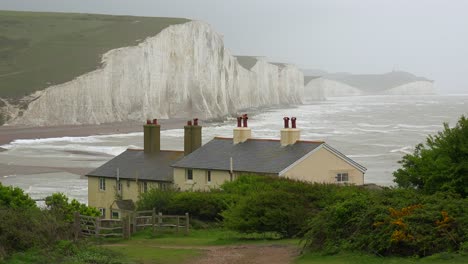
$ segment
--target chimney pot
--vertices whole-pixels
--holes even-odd
[[[296,117],[292,117],[291,120],[291,126],[294,130],[296,127]]]
[[[248,119],[248,118],[247,114],[245,114],[242,116],[243,122],[243,127],[246,127],[247,129],[248,125],[248,121],[247,123]]]
[[[237,127],[242,127],[242,117],[240,116],[238,117],[237,118]]]
[[[156,125],[158,124],[157,119],[153,119],[153,124]]]
[[[193,120],[193,124],[194,126],[198,126],[198,118],[194,118]]]
[[[285,117],[283,118],[284,122],[284,128],[289,128],[289,117]]]
[[[151,124],[151,120],[149,119],[147,119],[146,124],[149,125]]]
[[[190,120],[188,121],[187,122],[187,126],[192,126],[192,121]]]

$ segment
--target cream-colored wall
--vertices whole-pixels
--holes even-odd
[[[337,183],[335,178],[337,173],[348,173],[349,179],[348,183],[353,184],[360,185],[364,184],[364,173],[363,173],[325,148],[321,148],[305,159],[287,171],[282,175],[288,178],[304,181],[322,183]]]
[[[207,191],[218,187],[225,182],[230,180],[230,175],[228,171],[211,170],[211,183],[207,183],[206,170],[197,169],[193,169],[193,180],[189,181],[186,180],[186,169],[180,168],[174,168],[174,184],[176,188],[180,188],[181,191],[194,190],[192,191],[199,190]],[[237,173],[234,173],[233,178],[235,180]]]
[[[111,218],[111,206],[113,202],[117,199],[117,182],[115,178],[105,178],[106,184],[106,190],[99,190],[99,177],[88,177],[88,205],[98,208],[106,208],[106,213],[105,218]],[[130,199],[136,202],[141,192],[143,192],[143,185],[145,181],[141,180],[137,182],[134,180],[125,179],[121,179],[120,182],[122,186],[122,189],[120,193],[120,198],[124,200]],[[147,181],[147,189],[148,191],[153,188],[159,188],[159,182]]]

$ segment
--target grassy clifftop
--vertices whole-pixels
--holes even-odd
[[[141,17],[100,15],[65,13],[48,13],[26,12],[0,11],[0,97],[14,100],[49,86],[69,81],[78,76],[96,69],[101,65],[101,57],[105,52],[116,48],[135,45],[147,38],[155,35],[170,25],[188,22],[190,20],[177,18]]]

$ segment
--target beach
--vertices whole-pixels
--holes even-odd
[[[109,123],[94,125],[65,125],[59,126],[39,127],[17,126],[0,126],[0,145],[7,144],[16,139],[32,139],[47,138],[70,137],[79,137],[97,135],[122,134],[143,131],[142,125],[147,121],[143,120],[140,122],[133,121],[123,122]],[[157,121],[161,124],[161,130],[182,128],[185,123],[185,119],[162,119]]]

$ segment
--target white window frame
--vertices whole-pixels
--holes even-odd
[[[100,191],[105,191],[106,189],[106,179],[104,177],[100,177],[99,179],[99,183],[98,186]]]
[[[105,208],[99,208],[99,210],[101,214],[102,217],[105,217],[106,215],[105,216],[106,210]]]
[[[348,183],[349,181],[349,173],[347,172],[339,172],[338,174],[337,172],[335,178],[337,183]]]
[[[111,219],[120,219],[120,211],[115,210],[117,211],[112,210],[111,213]],[[116,215],[116,217],[113,216]]]

